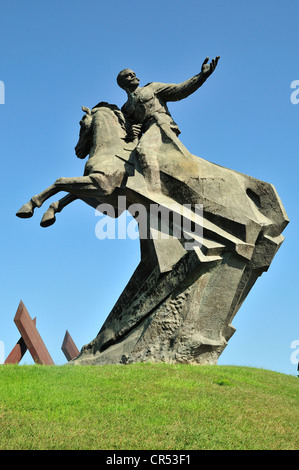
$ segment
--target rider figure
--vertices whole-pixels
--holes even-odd
[[[214,71],[217,65],[219,58],[214,59],[208,64],[209,58],[207,57],[202,65],[201,72],[193,77],[179,84],[169,84],[154,82],[148,84],[143,87],[139,87],[139,80],[131,69],[125,69],[120,72],[117,77],[117,84],[127,92],[128,99],[121,109],[126,119],[128,127],[128,137],[132,140],[139,139],[136,149],[146,179],[151,189],[156,191],[160,191],[160,177],[159,168],[157,160],[157,153],[161,139],[161,134],[159,130],[163,125],[168,130],[167,134],[177,137],[181,132],[172,117],[167,106],[167,102],[181,100],[187,97],[198,89]]]

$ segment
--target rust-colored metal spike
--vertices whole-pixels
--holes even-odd
[[[55,365],[36,327],[34,322],[31,318],[25,306],[21,300],[14,319],[14,321],[35,363],[47,365]]]
[[[21,337],[6,359],[4,363],[5,364],[18,364],[22,359],[24,355],[28,349],[22,337]],[[34,318],[33,321],[36,326],[36,318]]]
[[[79,351],[73,340],[68,331],[67,329],[66,331],[62,346],[61,348],[68,361],[72,360],[73,359],[79,355]]]

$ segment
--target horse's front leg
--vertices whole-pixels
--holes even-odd
[[[71,190],[79,184],[85,186],[93,183],[89,176],[82,177],[74,178],[65,177],[58,178],[53,185],[52,185],[37,195],[33,196],[28,203],[24,204],[21,208],[16,214],[19,218],[29,218],[33,216],[34,211],[36,207],[41,207],[44,202],[48,199],[53,196],[60,191],[64,191],[69,192],[69,188]]]
[[[41,206],[45,201],[46,200],[54,195],[61,190],[56,186],[56,181],[55,183],[37,195],[33,196],[30,200],[30,201],[23,205],[20,210],[16,213],[17,216],[21,218],[29,218],[33,216],[34,211],[36,207],[41,207]]]
[[[69,194],[67,194],[67,195],[51,204],[47,211],[45,212],[41,221],[40,224],[43,227],[48,227],[55,223],[56,219],[55,214],[61,212],[62,209],[72,202],[77,199],[77,196]]]

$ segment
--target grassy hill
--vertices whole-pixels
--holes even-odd
[[[261,369],[231,366],[203,366],[147,364],[125,366],[77,366],[73,367],[57,366],[0,366],[0,449],[85,449],[134,450],[251,449],[271,449],[284,450],[299,449],[299,378]]]

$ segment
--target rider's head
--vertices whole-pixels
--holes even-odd
[[[130,69],[124,69],[118,74],[117,78],[117,82],[120,87],[126,91],[128,91],[132,92],[137,88],[139,84],[139,80],[136,76],[135,72],[134,72]]]

